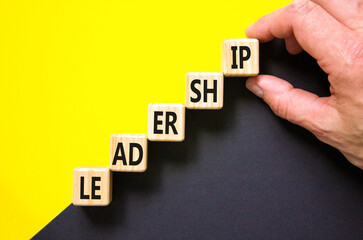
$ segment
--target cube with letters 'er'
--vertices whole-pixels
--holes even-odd
[[[110,167],[111,171],[130,172],[144,172],[147,167],[147,136],[144,134],[112,134],[110,142]]]
[[[191,109],[221,109],[223,106],[223,83],[224,79],[223,74],[216,72],[191,72],[186,74],[186,85],[185,104],[186,108]]]
[[[259,74],[259,41],[256,39],[244,38],[246,39],[234,39],[224,40],[222,43],[222,71],[225,76],[255,76]]]
[[[73,172],[73,204],[77,206],[107,206],[112,200],[112,173],[108,167],[76,167]]]
[[[181,104],[149,104],[148,111],[148,139],[151,141],[173,141],[178,142],[184,140],[185,132],[185,106]]]

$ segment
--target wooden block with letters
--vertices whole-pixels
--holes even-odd
[[[183,141],[185,136],[185,106],[181,104],[149,104],[148,111],[148,139],[151,141],[177,141],[175,142]]]
[[[112,173],[108,167],[76,167],[73,172],[73,204],[77,206],[107,206],[112,200]]]
[[[191,109],[221,109],[223,106],[223,84],[224,79],[223,74],[216,72],[191,72],[186,74],[186,85],[185,104],[186,108]]]
[[[225,76],[255,76],[259,74],[259,41],[256,39],[252,39],[247,38],[243,39],[230,39],[222,41],[222,71]]]
[[[147,136],[144,134],[112,134],[110,142],[110,171],[131,172],[144,172],[147,167]]]

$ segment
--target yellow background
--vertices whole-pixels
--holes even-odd
[[[43,0],[0,0],[0,157],[1,161],[0,176],[1,191],[0,214],[0,239],[29,239],[71,203],[72,185],[72,169],[78,166],[108,165],[109,138],[112,133],[147,133],[147,103],[184,103],[184,90],[185,74],[190,71],[220,71],[220,45],[223,39],[244,37],[244,29],[261,16],[291,2],[286,0],[271,1],[265,0],[242,1],[228,0],[214,1],[206,0],[162,1],[56,0],[49,1]]]

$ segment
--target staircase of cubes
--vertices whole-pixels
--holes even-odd
[[[148,135],[140,134],[115,134],[111,135],[110,146],[110,156],[109,167],[78,167],[73,170],[73,204],[77,206],[107,206],[112,200],[112,172],[144,172],[147,168],[147,149],[148,141],[170,141],[179,142],[184,140],[185,136],[185,107],[189,109],[212,109],[217,110],[223,108],[223,96],[224,76],[234,77],[235,76],[256,76],[259,72],[259,43],[257,39],[229,39],[222,42],[222,63],[221,65],[222,73],[212,72],[195,72],[186,74],[185,105],[179,104],[163,104],[155,103],[149,104],[148,113]]]

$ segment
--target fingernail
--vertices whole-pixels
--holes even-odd
[[[256,82],[248,81],[246,85],[246,88],[256,95],[257,96],[261,98],[263,98],[263,92],[261,88],[254,83]]]

